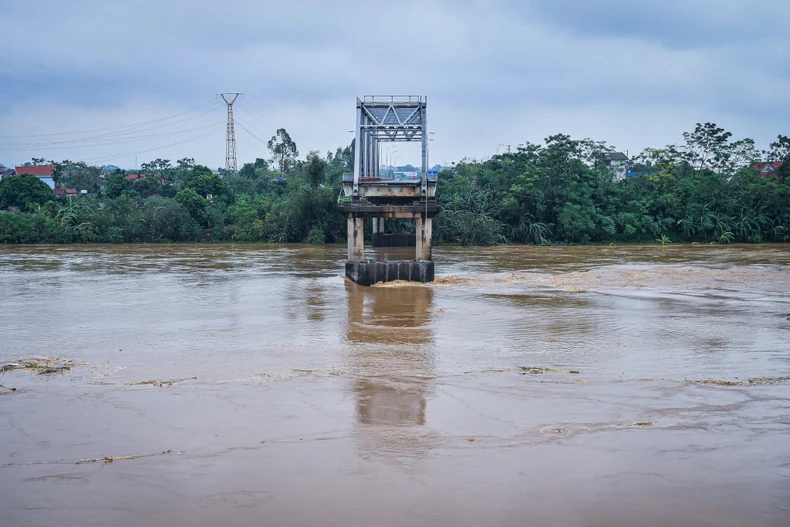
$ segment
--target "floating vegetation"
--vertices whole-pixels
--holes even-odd
[[[174,453],[172,450],[168,450],[155,454],[135,455],[113,456],[108,456],[97,458],[89,458],[76,460],[74,464],[101,463],[111,463],[115,461],[126,460],[130,460],[161,455],[169,455]],[[174,452],[177,454],[181,454],[181,452]]]
[[[167,380],[152,380],[140,381],[128,384],[138,386],[143,385],[152,385],[160,387],[168,387],[176,383],[182,382],[190,380],[196,380],[198,377],[192,377],[188,378],[177,379]]]
[[[768,385],[786,382],[790,381],[790,376],[785,376],[781,377],[761,377],[748,379],[744,381],[708,380],[693,381],[694,384],[703,385],[730,386],[745,386]]]
[[[559,369],[540,367],[521,367],[522,374],[530,374],[537,375],[535,374],[554,373],[575,374],[579,374],[580,372],[575,370],[571,370]]]
[[[790,376],[785,376],[783,377],[762,377],[750,379],[745,382],[749,385],[758,385],[775,384],[790,381]]]
[[[487,369],[472,371],[467,371],[463,374],[475,374],[490,373],[494,373],[515,372],[521,370],[518,368],[506,368],[502,369]]]
[[[74,367],[83,365],[86,363],[77,363],[57,357],[38,357],[22,360],[20,360],[0,366],[0,373],[4,373],[15,370],[22,370],[35,373],[39,375],[43,375],[60,374],[70,370]]]
[[[653,426],[653,422],[649,421],[640,421],[634,423],[633,426],[639,428],[652,428]]]
[[[740,386],[744,384],[741,382],[718,380],[702,380],[700,381],[694,381],[695,384],[704,385],[732,386]]]

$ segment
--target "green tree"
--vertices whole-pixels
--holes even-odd
[[[120,197],[125,192],[129,190],[131,181],[127,180],[125,175],[121,173],[115,173],[108,176],[106,180],[106,184],[105,195],[112,199]]]
[[[34,175],[24,173],[17,175],[4,177],[0,182],[0,209],[4,209],[10,206],[15,206],[23,209],[37,205],[42,205],[53,199],[53,191],[49,186]]]
[[[222,198],[230,195],[230,191],[228,185],[218,176],[210,172],[203,173],[191,179],[187,184],[185,188],[194,190],[199,195],[203,197],[212,196],[212,199]]]
[[[295,159],[299,154],[297,146],[290,136],[284,128],[280,128],[272,138],[268,141],[267,145],[272,155],[272,161],[278,166],[281,173],[285,174],[289,173],[291,167]]]
[[[311,152],[308,156],[307,162],[304,168],[304,172],[305,178],[310,187],[314,189],[320,186],[324,181],[327,164],[318,154],[317,152]]]
[[[175,198],[178,203],[182,205],[195,220],[202,224],[207,224],[207,217],[208,201],[197,193],[193,188],[186,188],[175,195]]]

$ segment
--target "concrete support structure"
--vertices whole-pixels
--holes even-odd
[[[427,100],[420,96],[367,96],[362,100],[357,100],[354,174],[343,174],[343,197],[338,210],[348,218],[348,260],[345,274],[354,282],[364,285],[371,285],[377,282],[395,280],[432,281],[434,276],[432,257],[432,217],[441,210],[435,198],[437,181],[435,175],[429,178],[428,165]],[[392,142],[420,142],[422,147],[421,172],[419,180],[401,181],[381,177],[379,156],[382,144]],[[415,259],[402,262],[365,262],[364,257],[364,220],[371,218],[373,246],[415,246]],[[384,234],[384,218],[414,219],[416,227],[415,234]]]
[[[416,260],[421,261],[428,261],[432,259],[432,218],[429,216],[421,216],[416,218]]]
[[[348,216],[348,260],[353,261],[360,262],[364,261],[364,218],[351,214]]]

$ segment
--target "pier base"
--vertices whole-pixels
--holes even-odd
[[[381,282],[400,280],[419,282],[432,282],[434,278],[434,261],[395,261],[379,262],[367,261],[363,262],[357,261],[346,261],[346,276],[357,284],[368,286]]]

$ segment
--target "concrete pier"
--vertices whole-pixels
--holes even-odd
[[[338,210],[348,218],[348,260],[346,266],[346,276],[360,285],[372,285],[376,283],[397,280],[428,282],[434,280],[434,265],[432,261],[432,217],[440,211],[436,198],[436,172],[428,172],[426,114],[426,98],[419,96],[367,96],[363,100],[357,99],[354,174],[343,174],[343,197],[339,201]],[[419,179],[405,180],[381,176],[379,154],[382,144],[418,141],[422,143],[422,169]],[[371,220],[371,242],[374,247],[415,247],[415,259],[407,261],[379,262],[366,261],[364,257],[364,222]],[[414,221],[415,234],[385,233],[385,218],[395,218]]]
[[[351,214],[348,218],[348,261],[360,261],[364,260],[364,218]]]

